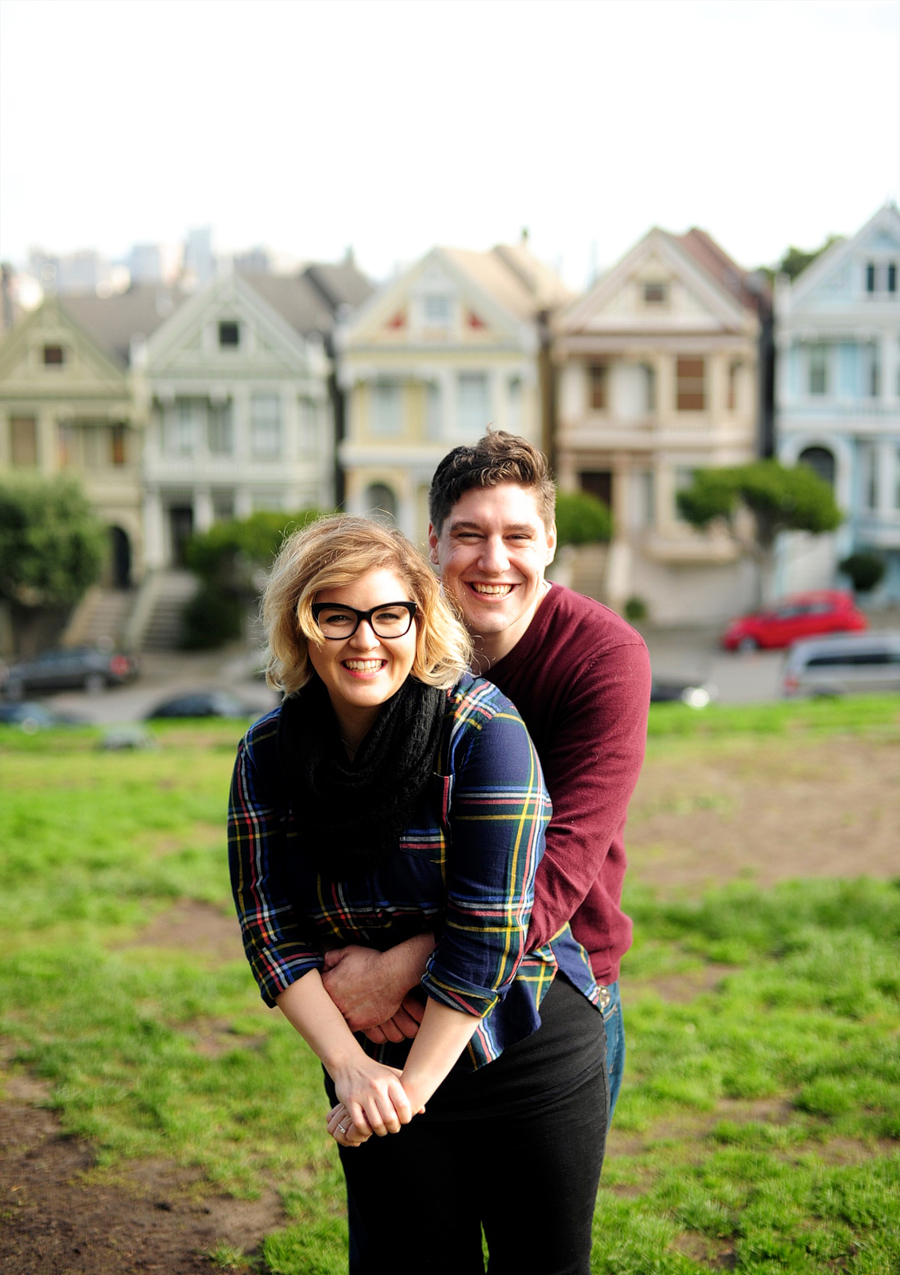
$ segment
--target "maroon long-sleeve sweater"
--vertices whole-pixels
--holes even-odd
[[[641,636],[610,609],[566,588],[553,584],[524,636],[508,654],[485,673],[517,706],[536,745],[554,808],[547,836],[547,850],[537,873],[535,904],[527,942],[530,950],[545,943],[570,919],[575,936],[588,950],[597,982],[608,984],[618,979],[620,959],[631,943],[631,920],[620,908],[626,860],[623,835],[628,805],[644,756],[651,675],[647,649]]]

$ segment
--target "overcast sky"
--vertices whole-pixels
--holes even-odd
[[[592,266],[609,266],[654,223],[676,232],[699,224],[746,267],[776,261],[790,243],[813,248],[830,232],[853,234],[900,185],[900,0],[227,0],[1,0],[0,16],[0,254],[22,265],[31,244],[60,253],[90,246],[119,257],[135,242],[179,242],[189,227],[211,223],[217,248],[233,251],[262,243],[301,258],[338,258],[351,243],[361,266],[380,279],[437,243],[482,249],[530,230],[532,248],[580,289]]]

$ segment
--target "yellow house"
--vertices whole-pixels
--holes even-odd
[[[135,407],[126,353],[100,342],[63,302],[53,296],[19,321],[0,347],[0,469],[7,471],[36,471],[49,476],[62,470],[77,475],[96,511],[110,531],[105,584],[123,588],[142,575],[144,558],[140,477],[140,458],[143,423]]]
[[[521,244],[477,252],[438,247],[372,297],[337,334],[339,384],[347,396],[346,432],[338,451],[345,482],[345,508],[354,513],[383,512],[417,543],[424,544],[428,525],[427,494],[436,464],[454,446],[477,440],[489,425],[524,435],[536,443],[543,443],[542,335],[548,315],[569,297],[560,281]]]

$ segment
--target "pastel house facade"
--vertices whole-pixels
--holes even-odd
[[[792,282],[782,281],[776,292],[778,362],[776,402],[779,456],[787,463],[801,461],[811,465],[832,484],[846,521],[836,533],[813,539],[793,535],[783,540],[779,574],[783,591],[834,584],[840,560],[856,550],[881,554],[888,569],[874,601],[900,603],[900,210],[890,202],[881,208],[852,238],[835,243]]]
[[[347,397],[346,435],[339,443],[339,457],[345,478],[345,507],[353,513],[380,513],[394,521],[413,540],[424,546],[428,524],[428,491],[435,466],[452,447],[479,439],[489,425],[525,436],[540,445],[544,440],[541,319],[560,305],[569,295],[557,277],[521,246],[502,245],[484,253],[437,247],[371,298],[337,334],[339,384]]]
[[[754,594],[753,572],[724,532],[699,533],[679,517],[676,496],[697,468],[738,464],[755,458],[763,448],[766,429],[761,358],[765,282],[741,269],[705,232],[695,229],[680,237],[655,227],[583,296],[560,312],[553,322],[552,356],[557,378],[556,460],[561,489],[586,491],[605,501],[612,510],[615,534],[600,575],[583,583],[584,590],[600,594],[617,609],[636,598],[658,623],[718,622],[748,603]]]

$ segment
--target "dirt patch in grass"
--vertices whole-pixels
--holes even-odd
[[[748,874],[762,886],[787,878],[822,876],[892,878],[898,875],[897,844],[900,825],[900,785],[896,784],[900,750],[894,741],[835,736],[820,740],[746,737],[723,740],[713,756],[707,747],[700,755],[694,747],[670,748],[648,759],[631,804],[627,836],[631,878],[664,890],[718,885]]]
[[[88,1145],[62,1135],[54,1113],[12,1098],[0,1104],[0,1274],[7,1275],[190,1275],[213,1270],[207,1254],[222,1240],[250,1251],[264,1234],[282,1222],[283,1214],[275,1193],[253,1202],[217,1197],[196,1197],[184,1171],[156,1161],[128,1168],[122,1174],[122,1185],[100,1185],[83,1181],[95,1162]]]
[[[196,901],[184,900],[159,913],[129,941],[121,945],[122,948],[144,948],[173,949],[193,952],[212,964],[244,959],[239,926],[234,913],[225,914],[211,905]]]

